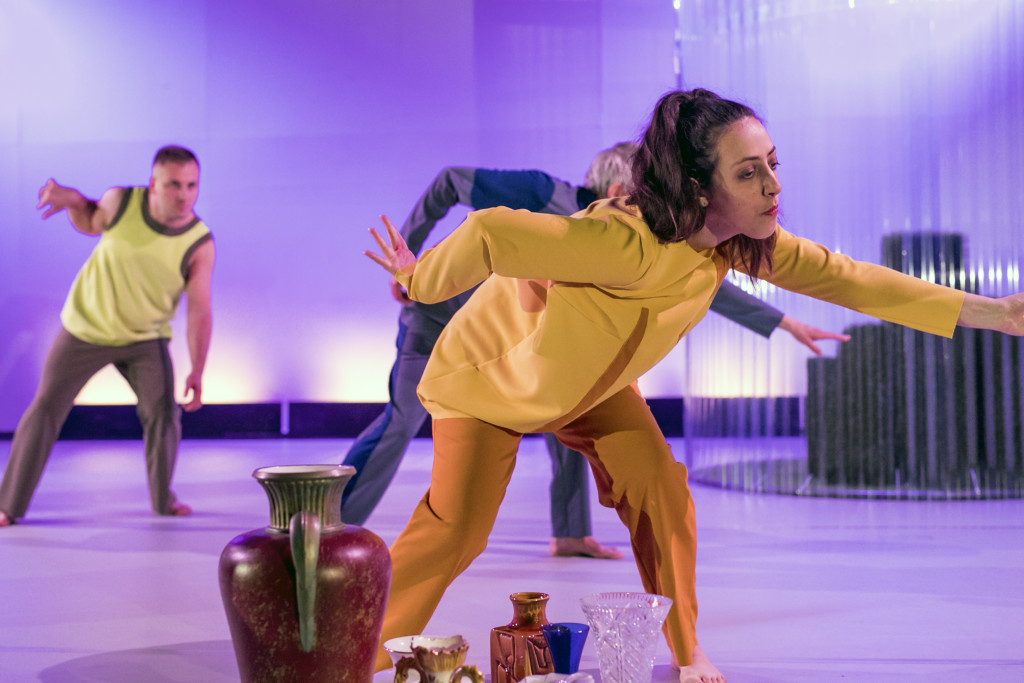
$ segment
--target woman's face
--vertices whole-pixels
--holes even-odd
[[[756,118],[745,118],[730,125],[720,137],[717,147],[717,161],[710,187],[703,193],[708,202],[705,225],[720,243],[740,233],[755,239],[765,239],[775,232],[778,209],[778,198],[781,188],[776,173],[778,163],[775,148],[763,125]]]

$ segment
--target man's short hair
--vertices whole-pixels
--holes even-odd
[[[169,145],[161,148],[157,151],[153,161],[154,166],[159,164],[172,163],[183,164],[193,162],[199,165],[196,155],[190,150],[184,147],[173,145]]]
[[[632,190],[631,158],[639,145],[632,142],[621,142],[610,148],[602,151],[596,156],[586,174],[584,186],[600,197],[604,197],[612,183],[619,182],[623,184],[627,192]]]

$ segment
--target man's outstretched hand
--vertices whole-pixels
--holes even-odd
[[[829,340],[846,341],[850,339],[849,335],[829,332],[821,330],[794,319],[787,315],[784,315],[778,326],[792,335],[794,339],[808,347],[817,355],[822,355],[822,351],[814,342],[820,340]]]

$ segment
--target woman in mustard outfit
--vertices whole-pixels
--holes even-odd
[[[473,212],[448,238],[416,259],[386,217],[387,241],[370,229],[382,253],[364,252],[403,284],[413,300],[440,301],[484,282],[452,320],[435,346],[417,392],[432,417],[435,459],[429,488],[392,548],[393,577],[382,639],[422,632],[448,585],[484,550],[524,433],[553,432],[563,444],[586,455],[594,472],[601,504],[614,508],[629,530],[633,553],[645,590],[674,599],[664,630],[683,682],[722,683],[725,679],[704,654],[696,639],[695,524],[685,465],[676,461],[634,382],[668,353],[702,317],[728,269],[733,268],[775,285],[933,334],[951,337],[957,325],[1024,334],[1024,294],[995,299],[968,294],[836,254],[780,228],[776,221],[780,189],[776,151],[762,123],[748,107],[703,90],[670,93],[659,101],[632,164],[636,190],[630,197],[600,200],[570,218],[497,208]],[[388,655],[381,649],[378,669],[390,667]]]

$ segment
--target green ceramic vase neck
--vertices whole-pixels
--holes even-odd
[[[308,512],[319,517],[321,528],[326,531],[344,527],[341,517],[340,508],[342,495],[347,482],[355,473],[355,468],[341,465],[296,465],[286,466],[263,467],[254,471],[253,476],[263,487],[268,496],[270,507],[270,531],[288,533],[292,517],[299,512]]]

